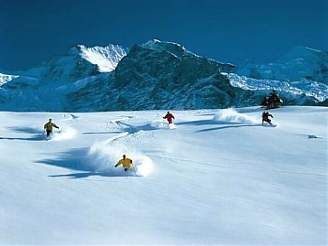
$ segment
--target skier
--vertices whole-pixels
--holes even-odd
[[[44,126],[44,128],[46,132],[48,138],[52,133],[53,129],[53,127],[54,127],[58,129],[60,128],[56,125],[57,124],[52,123],[52,119],[49,119],[48,124],[47,122]]]
[[[261,105],[267,109],[268,109],[270,103],[269,102],[269,98],[267,95],[263,100],[261,104]]]
[[[272,126],[274,125],[271,123],[271,119],[268,117],[274,118],[273,115],[271,115],[268,111],[264,111],[262,114],[262,124],[263,126],[265,121],[266,122],[270,124]]]
[[[281,106],[283,102],[281,98],[279,97],[278,93],[274,90],[273,89],[269,97],[267,109],[280,107]]]
[[[172,115],[174,114],[171,114],[168,110],[167,114],[162,118],[167,120],[169,124],[172,124],[173,123],[173,119],[174,119],[176,118]]]
[[[133,167],[133,163],[131,159],[125,157],[127,156],[124,154],[122,159],[118,161],[118,162],[115,166],[115,168],[121,165],[123,166],[125,172],[126,171],[127,171]]]

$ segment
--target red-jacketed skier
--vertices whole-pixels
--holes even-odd
[[[173,123],[173,119],[175,119],[175,117],[173,116],[174,115],[169,112],[167,112],[167,114],[162,118],[167,120],[169,124],[172,124]]]

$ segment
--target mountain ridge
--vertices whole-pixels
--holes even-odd
[[[178,109],[220,108],[221,107],[258,105],[262,99],[270,90],[274,89],[281,92],[287,104],[312,105],[325,103],[328,96],[328,86],[322,83],[314,81],[308,78],[293,82],[286,80],[279,80],[258,78],[249,75],[245,77],[241,69],[230,63],[224,63],[195,54],[180,44],[172,42],[161,41],[154,39],[142,44],[133,45],[127,52],[120,45],[113,45],[89,47],[82,45],[77,45],[71,48],[64,56],[56,57],[41,65],[16,75],[1,74],[0,94],[1,98],[0,105],[0,110],[37,111],[96,111],[119,110]],[[288,56],[294,59],[303,50],[305,54],[314,52],[321,54],[321,51],[309,48],[297,48]],[[313,57],[308,54],[304,57]]]

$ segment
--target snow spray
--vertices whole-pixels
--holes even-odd
[[[118,160],[122,159],[123,153],[129,158],[133,160],[133,164],[135,168],[135,174],[138,176],[148,176],[153,170],[153,164],[151,159],[147,156],[140,152],[126,146],[118,142],[113,141],[111,142],[107,141],[99,142],[94,143],[90,148],[88,152],[88,158],[92,166],[97,172],[101,172],[105,173],[109,175],[121,176],[132,175],[127,173],[121,168],[116,168],[114,167]]]
[[[234,109],[232,108],[227,108],[229,109],[224,109],[219,111],[214,117],[213,120],[226,123],[235,123],[254,124],[258,124],[260,123],[259,120],[254,117],[249,116],[245,114],[239,113]]]

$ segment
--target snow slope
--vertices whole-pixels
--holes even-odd
[[[273,111],[275,127],[263,127],[259,125],[260,110],[253,108],[214,110],[180,111],[174,112],[176,129],[170,129],[161,118],[165,111],[89,113],[22,113],[0,112],[0,133],[0,244],[13,244],[184,244],[305,245],[327,245],[327,131],[328,109],[321,107],[285,107]],[[132,172],[127,175],[120,169],[112,167],[124,152],[134,160],[137,166],[137,177]],[[40,128],[50,116],[63,130],[49,141],[45,141]]]

